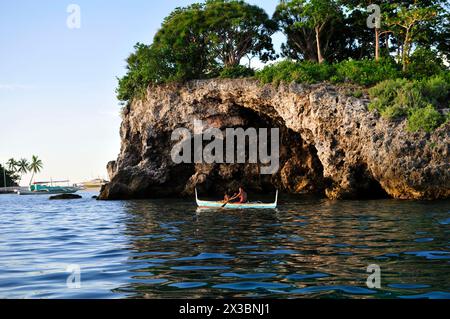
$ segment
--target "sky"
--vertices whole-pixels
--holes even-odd
[[[146,0],[18,0],[16,1],[0,1],[0,163],[4,164],[11,157],[17,159],[24,158],[29,159],[35,154],[45,163],[36,180],[67,179],[74,183],[98,177],[107,178],[106,165],[108,161],[116,159],[120,149],[120,106],[115,96],[116,78],[125,74],[125,59],[131,53],[135,43],[140,42],[149,44],[164,18],[176,7],[185,6],[198,1],[178,0],[150,1]],[[69,28],[67,21],[72,12],[67,12],[70,4],[77,4],[80,9],[80,28]],[[270,15],[274,12],[278,0],[246,1],[258,5]],[[278,50],[282,41],[282,35],[275,34],[273,43]],[[20,184],[28,185],[30,175],[24,175]]]

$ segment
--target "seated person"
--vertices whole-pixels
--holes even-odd
[[[239,195],[238,193],[239,202],[237,203],[246,203],[247,201],[247,194],[241,186],[239,189]]]
[[[225,192],[223,202],[225,203],[230,201],[231,197],[226,193]]]
[[[233,203],[235,203],[242,204],[247,202],[247,194],[243,188],[241,186],[239,189],[239,193],[234,195],[229,201],[233,201],[233,200],[237,199],[239,200]]]

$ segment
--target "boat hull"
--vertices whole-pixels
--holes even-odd
[[[198,199],[197,190],[195,190],[196,196],[196,200],[197,206],[201,209],[277,209],[278,192],[277,190],[276,195],[275,202],[271,203],[241,203],[243,204],[237,203],[229,203],[224,206],[224,202],[212,201],[206,201]]]
[[[20,195],[52,195],[67,194],[71,194],[75,193],[80,189],[71,187],[69,188],[61,189],[53,191],[52,190],[44,191],[35,191],[23,190],[17,191],[17,194]]]

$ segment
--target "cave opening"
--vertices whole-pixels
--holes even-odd
[[[261,163],[256,164],[247,162],[243,164],[218,163],[208,164],[195,164],[195,173],[187,184],[185,194],[192,194],[196,186],[200,193],[209,196],[219,196],[225,193],[233,193],[239,186],[243,186],[249,193],[260,194],[270,193],[277,189],[283,192],[298,194],[308,193],[323,195],[326,183],[323,177],[323,167],[317,155],[317,151],[314,145],[306,143],[299,133],[287,128],[280,116],[269,116],[235,104],[238,115],[242,120],[239,126],[245,130],[249,128],[261,129],[266,127],[269,133],[271,128],[279,128],[279,168],[276,173],[269,175],[260,174],[261,170]],[[250,149],[250,142],[247,138],[245,152],[247,159]]]
[[[318,152],[314,144],[309,142],[302,138],[302,134],[309,134],[309,132],[296,132],[288,128],[281,117],[266,114],[234,104],[234,112],[232,116],[238,117],[239,121],[232,123],[215,118],[203,118],[203,122],[212,123],[224,133],[228,128],[245,130],[252,128],[257,130],[279,128],[279,167],[276,173],[269,175],[261,174],[261,163],[252,163],[248,161],[251,148],[251,141],[249,136],[245,136],[245,163],[212,162],[214,163],[195,162],[194,155],[190,154],[191,163],[182,163],[173,168],[167,181],[168,185],[176,181],[177,187],[173,187],[170,192],[187,196],[192,196],[197,188],[201,196],[219,197],[226,193],[230,194],[235,193],[238,188],[242,186],[251,194],[270,194],[277,189],[282,192],[290,194],[310,194],[324,196],[329,189],[333,189],[333,182],[331,178],[324,178],[324,168],[318,156]],[[366,165],[362,164],[351,168],[350,175],[353,187],[342,198],[361,198],[368,199],[389,197],[382,187],[371,175]],[[203,140],[202,135],[193,134],[191,138],[185,141],[193,150],[195,143],[194,139],[200,136],[202,149],[215,139]],[[226,145],[227,134],[223,134],[220,140],[221,144]]]
[[[357,188],[353,197],[359,199],[385,199],[390,198],[389,194],[383,189],[379,182],[372,177],[368,172],[368,168],[366,164],[362,164],[353,168],[351,173],[354,180],[355,185],[359,185],[359,187]]]
[[[216,138],[204,139],[204,132],[196,133],[195,128],[189,138],[181,138],[179,142],[190,145],[188,162],[175,162],[171,156],[174,143],[172,130],[164,130],[164,134],[148,134],[146,145],[142,145],[141,160],[150,167],[153,175],[149,178],[144,174],[132,174],[124,184],[128,185],[128,190],[135,198],[186,196],[193,197],[196,188],[201,196],[222,198],[225,193],[234,194],[241,185],[250,194],[255,195],[253,200],[272,193],[276,190],[289,194],[311,194],[333,198],[334,193],[328,193],[335,191],[335,198],[389,198],[387,194],[373,177],[365,164],[350,167],[348,172],[350,187],[344,189],[331,178],[324,178],[324,167],[320,159],[310,131],[297,132],[289,128],[281,117],[274,113],[270,106],[260,106],[255,109],[250,109],[241,105],[233,104],[228,114],[202,115],[201,121],[207,123],[206,128],[214,128],[220,132],[230,129],[253,130],[267,129],[267,140],[271,139],[271,128],[278,128],[278,170],[274,174],[261,175],[261,168],[265,163],[248,161],[251,149],[251,137],[246,135],[239,137],[245,141],[244,163],[223,161],[219,162],[196,162],[194,156],[195,141],[200,137],[202,151]],[[225,146],[228,134],[221,134],[220,140]],[[270,142],[266,153],[272,153]]]

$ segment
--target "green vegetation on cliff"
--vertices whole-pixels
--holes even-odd
[[[421,61],[414,60],[414,73],[402,73],[401,66],[390,60],[382,58],[378,61],[370,60],[349,60],[331,64],[317,64],[309,61],[297,62],[287,60],[266,67],[256,73],[255,77],[263,83],[269,83],[277,85],[283,82],[288,83],[292,82],[313,84],[326,81],[337,84],[342,83],[356,84],[370,87],[368,92],[371,99],[369,110],[378,110],[383,117],[393,120],[408,117],[408,130],[413,131],[423,130],[429,132],[447,121],[450,115],[444,115],[443,110],[449,108],[450,94],[450,74],[435,57],[432,61],[426,60]]]
[[[386,79],[394,79],[400,77],[401,73],[398,65],[390,59],[382,59],[379,61],[365,59],[361,60],[346,60],[332,64],[325,63],[319,64],[309,61],[295,62],[291,60],[286,60],[266,67],[256,73],[256,78],[263,83],[271,83],[277,85],[281,82],[314,83],[328,81],[332,83],[350,83],[362,85],[373,85]]]
[[[272,83],[276,85],[282,82],[315,83],[326,81],[336,84],[349,83],[370,87],[371,109],[376,109],[387,118],[394,119],[408,116],[408,129],[430,131],[446,121],[442,109],[448,108],[448,87],[441,83],[449,79],[449,69],[443,62],[450,58],[450,11],[444,0],[407,0],[397,4],[380,0],[381,24],[375,28],[368,27],[367,18],[374,12],[368,7],[373,1],[347,0],[285,0],[280,2],[271,18],[259,7],[240,0],[207,0],[182,8],[177,8],[165,18],[151,45],[137,43],[134,52],[127,58],[127,74],[119,79],[117,94],[119,100],[126,103],[146,92],[148,85],[218,77],[227,78],[256,77],[261,83]],[[250,61],[254,56],[265,62],[281,57],[283,60],[257,71],[241,64],[245,57]],[[274,51],[271,36],[277,31],[283,32],[287,38],[279,54]]]
[[[397,119],[406,116],[408,119],[408,130],[413,131],[423,130],[430,132],[450,119],[438,110],[449,109],[450,91],[450,72],[443,72],[442,74],[420,80],[408,80],[404,79],[388,80],[384,81],[369,89],[371,100],[369,107],[370,110],[378,110],[382,116],[391,119]]]

